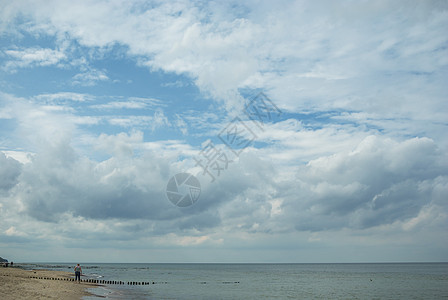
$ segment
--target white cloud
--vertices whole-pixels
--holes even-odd
[[[0,93],[0,102],[4,107],[8,107],[9,115],[9,119],[14,121],[15,126],[4,132],[6,143],[13,145],[12,149],[18,150],[23,149],[28,152],[36,153],[49,144],[57,144],[63,140],[69,140],[72,138],[74,143],[79,145],[79,139],[82,139],[83,129],[80,128],[81,125],[94,125],[102,122],[102,117],[76,115],[76,110],[68,103],[72,101],[70,98],[80,99],[85,97],[90,100],[90,96],[81,94],[62,93],[41,95],[29,98],[30,99],[15,97],[8,94]]]
[[[141,102],[146,104],[149,106],[166,106],[166,101],[163,101],[159,99],[154,98],[142,97],[130,97],[129,96],[128,101],[135,102]]]
[[[130,101],[126,102],[120,101],[113,101],[115,102],[110,102],[106,104],[104,104],[92,105],[91,108],[100,109],[143,109],[149,106],[145,103],[144,102]]]
[[[236,90],[251,81],[251,87],[265,88],[281,107],[296,111],[305,110],[349,109],[373,111],[384,113],[390,111],[390,101],[395,101],[400,107],[401,112],[412,118],[423,116],[419,113],[423,108],[437,113],[437,106],[444,105],[437,99],[432,99],[430,106],[412,100],[416,97],[424,98],[443,77],[447,54],[444,45],[448,39],[442,33],[447,23],[445,16],[446,5],[430,1],[411,6],[399,1],[393,4],[347,3],[320,5],[293,1],[281,6],[268,2],[256,3],[249,2],[244,5],[247,13],[236,19],[232,11],[233,3],[218,5],[214,1],[199,7],[192,2],[174,2],[160,3],[147,10],[135,10],[134,5],[118,2],[105,4],[101,2],[88,5],[60,1],[53,3],[53,10],[47,10],[45,5],[30,3],[24,8],[22,3],[6,5],[10,14],[20,7],[24,14],[36,22],[49,21],[52,35],[55,31],[66,32],[85,46],[104,47],[117,43],[129,46],[129,54],[139,56],[143,64],[155,69],[187,74],[193,78],[198,86],[217,100],[224,100],[228,108],[238,107],[237,102],[242,100]],[[91,84],[108,78],[103,71],[94,70],[77,76],[79,84]],[[408,81],[420,81],[421,75],[428,79],[412,88]]]
[[[26,234],[22,232],[18,231],[17,230],[14,226],[9,227],[6,231],[5,229],[5,234],[8,236],[26,236]]]
[[[127,101],[114,101],[103,104],[99,104],[90,106],[91,108],[98,109],[142,109],[156,107],[160,107],[167,106],[161,100],[153,98],[132,97],[128,97]]]
[[[95,99],[94,95],[85,94],[70,92],[57,92],[59,93],[45,94],[41,94],[34,97],[36,100],[41,101],[45,103],[63,103],[67,101],[83,102],[87,101],[91,101]]]
[[[52,49],[35,47],[36,48],[30,48],[14,50],[3,50],[7,57],[12,58],[4,64],[4,68],[8,71],[14,71],[18,68],[23,68],[37,66],[45,66],[56,65],[63,61],[67,58],[65,54],[61,51]]]
[[[17,161],[23,164],[31,162],[31,157],[35,154],[33,153],[26,152],[22,151],[8,150],[4,150],[0,152],[2,152],[8,157],[12,158]]]
[[[105,71],[90,68],[90,69],[82,73],[76,74],[72,79],[72,84],[74,85],[89,86],[93,86],[102,81],[108,81],[109,77],[107,76]]]
[[[98,139],[98,145],[95,147],[99,150],[102,150],[107,152],[111,152],[111,154],[121,156],[132,156],[133,152],[133,149],[137,148],[139,144],[143,143],[143,133],[140,131],[133,131],[129,135],[125,133],[121,133],[115,136],[109,136],[105,134],[101,134]]]
[[[102,47],[118,42],[129,47],[129,53],[140,57],[143,64],[155,69],[187,74],[193,78],[198,86],[217,100],[225,100],[227,108],[235,108],[242,99],[235,90],[248,84],[252,87],[265,88],[280,107],[295,111],[345,109],[384,114],[392,118],[399,116],[414,119],[421,119],[432,122],[433,118],[428,119],[427,115],[439,115],[438,120],[442,120],[447,108],[440,96],[446,93],[439,88],[447,55],[444,45],[447,40],[439,29],[446,27],[445,6],[434,2],[420,3],[414,7],[402,2],[387,5],[368,3],[355,5],[347,3],[320,5],[290,1],[284,7],[265,2],[256,4],[249,2],[245,4],[246,10],[253,12],[235,19],[232,12],[232,3],[220,5],[212,2],[197,8],[194,3],[182,2],[159,3],[148,10],[134,10],[134,6],[122,3],[104,4],[99,2],[89,6],[78,4],[59,2],[54,3],[54,9],[50,11],[36,4],[29,4],[29,16],[38,20],[49,20],[53,29],[68,33],[84,45]],[[80,84],[92,84],[108,78],[104,71],[95,70],[78,75]],[[391,101],[399,111],[390,109]],[[379,18],[383,22],[370,22]]]
[[[126,128],[145,128],[154,131],[160,128],[170,126],[170,123],[168,119],[164,114],[162,110],[159,109],[154,112],[153,116],[111,116],[107,118],[109,124]]]
[[[187,135],[188,133],[188,126],[187,124],[181,116],[177,115],[176,114],[175,126],[180,130],[183,135]]]
[[[164,83],[161,85],[164,87],[172,87],[179,88],[189,86],[190,84],[185,82],[181,80],[175,80],[177,81]]]

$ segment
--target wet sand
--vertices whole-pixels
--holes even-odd
[[[0,267],[0,299],[5,300],[28,299],[59,299],[78,300],[85,296],[93,295],[86,291],[86,288],[95,288],[97,284],[83,282],[78,284],[72,281],[65,281],[66,279],[74,277],[74,274],[60,271],[36,270],[29,271],[18,268],[6,268]],[[42,277],[51,279],[38,279],[29,277]]]

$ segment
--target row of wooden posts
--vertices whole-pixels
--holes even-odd
[[[81,279],[81,282],[84,282],[98,284],[106,284],[127,285],[143,285],[158,284],[162,283],[163,284],[167,284],[167,282],[130,282],[116,281],[106,280],[86,279]],[[46,277],[32,276],[29,278],[48,280],[70,281],[75,281],[75,279],[73,278],[68,278],[50,277]]]

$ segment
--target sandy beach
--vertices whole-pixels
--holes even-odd
[[[72,278],[75,274],[59,271],[37,270],[23,270],[19,268],[6,268],[0,267],[0,299],[4,300],[27,299],[61,299],[78,300],[85,296],[92,295],[86,291],[86,288],[92,288],[98,286],[97,284],[89,283],[78,283],[71,281],[65,281],[63,279]],[[31,277],[37,277],[52,278],[50,279],[43,279],[29,278]]]

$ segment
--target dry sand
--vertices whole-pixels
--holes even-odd
[[[59,271],[37,270],[28,271],[17,268],[6,268],[0,267],[0,299],[5,300],[28,299],[32,300],[39,299],[61,299],[78,300],[85,296],[92,295],[86,291],[86,288],[93,288],[97,286],[97,284],[89,283],[78,283],[71,281],[65,281],[61,279],[72,278],[75,274]],[[60,279],[60,280],[39,279],[31,278],[29,277],[42,277]]]

